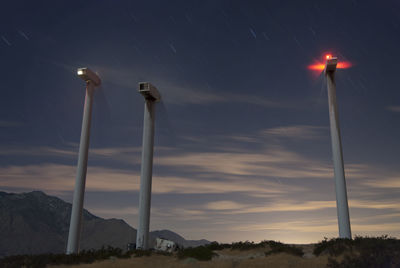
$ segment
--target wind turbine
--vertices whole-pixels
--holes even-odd
[[[139,85],[139,93],[142,94],[145,99],[144,120],[143,135],[142,158],[140,186],[139,203],[139,224],[137,233],[136,244],[136,249],[148,249],[150,216],[151,198],[152,175],[153,157],[154,138],[155,116],[155,103],[161,100],[161,96],[156,87],[147,82],[141,82]]]
[[[78,76],[82,78],[86,83],[86,92],[83,117],[81,134],[79,152],[77,171],[71,215],[67,248],[66,254],[73,254],[79,252],[79,245],[82,221],[83,204],[84,200],[85,186],[87,169],[88,153],[90,134],[91,118],[94,88],[100,86],[101,82],[100,77],[88,68],[79,68],[77,71]]]
[[[351,239],[351,231],[349,213],[347,194],[343,157],[339,122],[336,97],[336,86],[335,75],[338,62],[337,58],[327,54],[324,73],[327,79],[327,85],[329,109],[330,123],[331,137],[333,160],[334,168],[335,184],[336,196],[337,210],[339,233],[339,237]]]
[[[308,66],[308,69],[315,71],[324,71],[326,78],[327,84],[329,111],[330,122],[331,140],[332,150],[334,170],[337,211],[339,233],[339,237],[351,239],[351,231],[346,184],[343,159],[343,155],[339,122],[336,97],[336,83],[335,79],[336,69],[345,69],[350,68],[352,64],[346,61],[338,62],[337,57],[333,57],[329,53],[325,57],[325,64],[319,62]]]

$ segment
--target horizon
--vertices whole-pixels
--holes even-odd
[[[230,243],[241,242],[250,242],[259,243],[263,241],[267,241],[269,239],[263,239],[256,241],[243,240],[233,241],[227,241],[223,242],[210,239],[201,238],[195,239],[188,239],[180,234],[179,233],[178,231],[167,229],[153,229],[155,230],[150,230],[150,232],[156,232],[167,231],[172,232],[180,236],[186,240],[194,240],[198,241],[203,239],[208,241],[209,242],[217,242],[220,244],[225,243],[232,244]],[[0,193],[13,194],[27,194],[35,192],[39,192],[51,197],[59,197],[47,194],[46,192],[38,190],[33,190],[35,191],[25,192],[6,192],[0,191]],[[137,228],[136,228],[128,223],[123,219],[115,218],[104,218],[100,217],[102,219],[106,220],[111,219],[122,220],[131,227],[137,231]],[[310,242],[306,244],[315,244],[320,242],[326,239],[337,238],[335,237],[324,237],[324,238],[320,240],[315,242]],[[294,244],[301,245],[306,243],[294,243],[284,242],[287,244]],[[84,209],[86,210],[91,214],[97,217],[99,217],[91,212],[85,208]],[[63,201],[67,203],[72,206],[72,203],[64,200],[60,198]],[[275,241],[279,242],[283,242],[281,241],[275,240]],[[393,237],[394,238],[398,239],[399,238]]]
[[[156,104],[155,141],[150,230],[168,229],[190,240],[204,239],[221,242],[274,240],[289,243],[308,243],[338,236],[338,230],[329,122],[328,99],[323,74],[307,67],[322,61],[327,53],[351,64],[351,68],[336,70],[337,97],[352,235],[400,237],[400,164],[400,93],[396,75],[400,37],[400,4],[393,0],[384,3],[349,1],[330,3],[289,1],[284,3],[276,2],[204,1],[200,4],[189,1],[150,1],[146,2],[68,1],[55,3],[46,0],[39,3],[24,1],[5,4],[1,11],[0,52],[2,56],[0,88],[3,96],[0,100],[0,190],[16,193],[39,190],[71,203],[75,182],[85,89],[85,84],[75,73],[79,67],[88,67],[99,74],[103,85],[95,91],[84,208],[99,217],[122,219],[136,229],[138,225],[139,186],[142,142],[143,98],[137,91],[138,81],[149,81],[159,89],[163,101]]]

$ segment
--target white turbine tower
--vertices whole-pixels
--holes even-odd
[[[136,249],[148,249],[150,216],[151,198],[152,174],[153,156],[154,138],[155,116],[155,102],[158,102],[161,98],[160,94],[155,86],[147,82],[139,83],[139,93],[141,93],[145,99],[144,120],[143,135],[142,156],[139,203],[139,224],[137,233],[136,244]]]
[[[334,166],[335,186],[336,194],[337,210],[339,233],[339,237],[351,239],[351,232],[346,184],[343,160],[343,156],[340,131],[336,98],[336,89],[335,76],[337,64],[337,58],[329,55],[326,58],[325,71],[325,75],[327,79],[327,84],[329,108],[330,124],[332,146],[333,162]]]
[[[67,248],[66,253],[70,254],[79,253],[79,245],[81,229],[83,206],[85,189],[88,155],[90,133],[91,115],[92,111],[93,95],[94,88],[100,86],[101,81],[97,74],[87,68],[79,68],[77,72],[78,76],[82,78],[86,83],[86,95],[85,100],[81,134],[79,152],[77,171],[71,215]]]

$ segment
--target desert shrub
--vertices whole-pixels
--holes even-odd
[[[154,255],[171,256],[173,255],[173,253],[165,251],[160,251],[152,249],[144,250],[138,249],[136,250],[132,250],[130,255],[134,255],[132,256],[137,257],[150,256]]]
[[[68,255],[64,254],[50,254],[28,255],[18,255],[5,257],[0,260],[0,267],[9,268],[18,268],[22,267],[31,268],[43,268],[49,265],[67,264],[68,265],[84,263],[92,263],[97,260],[109,259],[110,257],[125,258],[131,257],[129,253],[125,253],[119,248],[108,247],[106,248],[104,247],[98,250],[84,250],[77,254],[72,254]]]
[[[144,250],[138,249],[133,251],[134,257],[152,256],[150,255],[152,255],[152,251],[150,250]]]
[[[214,256],[218,255],[215,253],[209,248],[205,246],[201,246],[193,248],[192,247],[179,250],[177,254],[177,255],[179,259],[188,258],[194,258],[198,260],[203,261],[211,260],[213,256]]]
[[[343,260],[340,262],[336,261],[335,259],[329,258],[327,267],[334,268],[362,268],[366,267],[383,268],[391,268],[400,267],[400,255],[392,252],[386,251],[381,251],[377,252],[369,252],[371,253],[364,252],[360,254],[355,254],[345,255]]]
[[[205,245],[205,247],[211,250],[221,250],[227,248],[231,248],[231,244],[225,244],[221,243],[221,244],[215,241],[209,244]]]
[[[400,240],[393,238],[388,238],[386,235],[381,237],[356,237],[353,241],[353,251],[350,252],[350,254],[346,254],[341,262],[335,260],[330,258],[328,261],[328,267],[335,268],[344,267],[342,268],[351,267],[375,267],[379,268],[400,267]]]
[[[303,256],[304,254],[303,250],[302,249],[295,246],[289,245],[274,241],[267,241],[269,246],[271,247],[271,250],[267,252],[265,252],[265,256],[278,253],[285,253],[290,254],[296,256]]]
[[[173,256],[173,253],[165,251],[154,251],[156,252],[152,252],[158,255],[167,256]]]
[[[216,242],[213,242],[205,246],[206,247],[212,250],[221,250],[227,248],[229,248],[233,250],[247,250],[260,248],[264,248],[267,246],[269,246],[277,251],[285,246],[287,247],[285,248],[293,248],[295,252],[296,250],[298,253],[300,249],[296,247],[292,246],[286,245],[282,243],[270,240],[265,240],[258,243],[256,243],[248,241],[233,242],[232,244],[220,244]]]
[[[334,238],[329,240],[326,237],[324,240],[315,245],[313,253],[314,253],[314,255],[318,256],[323,253],[327,253],[332,256],[337,256],[343,253],[352,249],[353,240],[349,239],[338,238]]]
[[[4,258],[0,260],[0,267],[9,268],[25,267],[30,268],[43,268],[47,266],[45,265],[52,264],[56,265],[59,264],[72,264],[87,263],[91,263],[95,261],[93,254],[88,254],[88,252],[84,252],[83,254],[73,254],[69,255],[61,254],[51,254],[29,255],[23,255],[9,256]]]
[[[258,248],[262,248],[269,244],[270,241],[263,241],[259,243],[254,243],[253,241],[251,242],[247,241],[243,242],[239,241],[241,242],[235,242],[231,244],[231,249],[233,250],[237,249],[238,250],[246,250]]]

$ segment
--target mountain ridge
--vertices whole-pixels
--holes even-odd
[[[0,191],[0,256],[4,256],[20,254],[61,253],[65,252],[69,228],[69,224],[72,205],[57,197],[48,195],[41,191],[36,191],[25,193],[9,193]],[[82,222],[83,222],[80,247],[81,250],[88,249],[98,249],[104,246],[111,246],[125,249],[127,244],[136,241],[136,230],[121,219],[104,219],[95,215],[84,208]],[[206,240],[187,240],[178,234],[168,230],[159,230],[150,233],[151,245],[156,237],[162,237],[173,241],[185,247],[203,245],[210,242]]]

